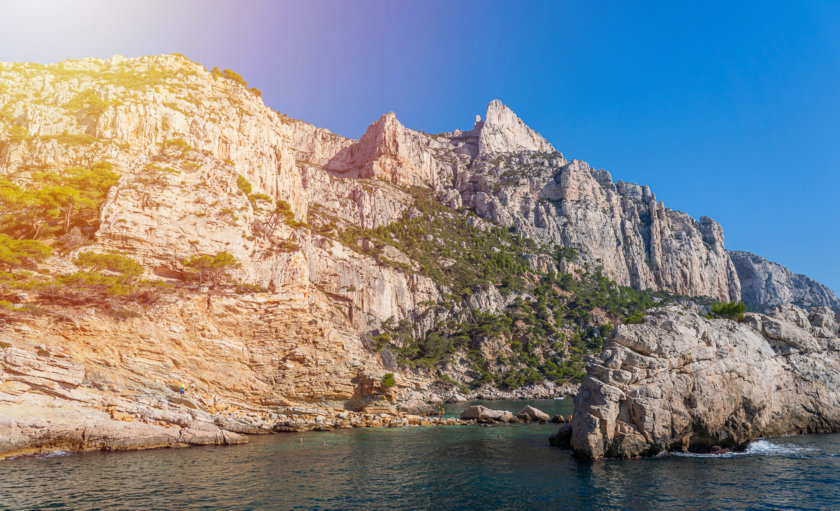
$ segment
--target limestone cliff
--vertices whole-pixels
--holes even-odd
[[[793,304],[803,307],[825,306],[835,309],[840,309],[840,300],[829,288],[802,274],[795,274],[785,267],[749,252],[728,251],[736,269],[742,288],[742,298],[747,305],[758,310],[768,309],[776,306]]]
[[[556,245],[574,249],[583,263],[600,268],[613,281],[640,289],[652,289],[690,296],[709,296],[726,301],[740,298],[740,285],[734,268],[725,249],[722,228],[712,219],[702,216],[699,222],[684,213],[668,209],[645,187],[620,181],[615,184],[607,171],[593,169],[580,160],[567,161],[562,154],[518,153],[477,159],[468,173],[461,174],[456,182],[463,204],[470,205],[479,215],[515,229],[534,239],[546,240]]]
[[[741,286],[718,223],[666,208],[647,187],[613,180],[609,173],[567,158],[496,99],[471,129],[431,135],[405,127],[389,112],[355,141],[271,110],[235,71],[209,70],[178,54],[136,58],[86,59],[49,65],[0,63],[0,243],[35,242],[52,250],[52,257],[6,258],[0,285],[2,356],[0,411],[21,452],[51,445],[96,446],[70,420],[74,413],[91,421],[119,418],[148,425],[149,446],[239,441],[228,433],[388,423],[379,413],[396,413],[397,402],[464,398],[471,393],[498,396],[527,389],[547,395],[558,392],[559,383],[581,378],[583,354],[597,352],[612,326],[672,295],[738,300]],[[66,366],[83,378],[44,379],[39,371]],[[116,251],[126,259],[113,267],[83,261],[92,254],[106,257]],[[207,266],[219,253],[232,260],[223,276]],[[185,402],[172,389],[185,380],[193,390]],[[38,436],[44,420],[58,428],[58,436]],[[397,375],[394,388],[381,384],[387,372]],[[103,421],[96,431],[114,432]]]

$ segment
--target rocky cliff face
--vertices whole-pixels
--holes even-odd
[[[586,377],[576,398],[570,439],[571,445],[579,455],[590,458],[650,455],[665,451],[711,451],[723,448],[738,448],[762,436],[835,431],[840,430],[840,401],[836,392],[840,379],[840,335],[837,315],[826,307],[814,309],[809,313],[794,306],[775,310],[771,315],[749,314],[741,324],[728,320],[707,320],[690,311],[674,308],[657,310],[646,317],[643,324],[620,326],[601,354],[589,361]]]
[[[760,310],[772,308],[781,305],[793,304],[803,307],[825,306],[835,309],[840,309],[840,300],[829,288],[802,274],[796,274],[780,264],[769,261],[764,258],[748,252],[730,251],[729,253],[737,271],[742,288],[742,297],[745,303],[752,308]]]
[[[690,296],[709,296],[726,301],[740,298],[740,285],[734,268],[725,249],[722,227],[711,219],[703,216],[698,222],[684,213],[668,209],[645,187],[619,181],[615,184],[608,172],[591,168],[584,162],[577,160],[567,161],[562,154],[519,153],[497,155],[493,158],[481,157],[474,162],[469,172],[459,175],[456,185],[461,194],[462,203],[471,207],[481,216],[515,229],[534,239],[546,240],[558,246],[574,249],[579,257],[577,263],[565,267],[566,272],[584,263],[593,268],[600,268],[613,281],[640,289],[652,289]]]
[[[374,122],[359,140],[348,139],[270,110],[236,73],[211,71],[179,55],[135,58],[87,59],[50,65],[0,63],[0,161],[2,224],[14,238],[36,238],[55,249],[52,258],[0,278],[3,345],[30,352],[64,353],[85,376],[80,383],[57,383],[72,394],[55,394],[25,378],[29,365],[6,366],[0,380],[14,386],[3,412],[14,416],[28,401],[43,403],[21,435],[29,439],[49,407],[103,420],[109,409],[145,424],[185,428],[195,423],[209,434],[195,441],[234,441],[206,424],[231,432],[291,428],[292,417],[353,422],[330,415],[341,409],[394,412],[396,401],[440,399],[464,394],[456,384],[432,383],[440,377],[494,396],[528,383],[548,389],[579,374],[582,353],[598,349],[609,326],[651,305],[651,297],[614,286],[728,300],[741,297],[740,283],[717,222],[670,210],[646,187],[619,181],[579,160],[569,160],[496,99],[470,130],[430,135],[404,127],[391,112]],[[96,221],[70,221],[74,209],[62,203],[38,214],[67,213],[65,230],[55,218],[43,224],[53,235],[21,227],[6,199],[32,189],[47,172],[56,179],[69,168],[92,168],[106,161],[118,178],[101,203]],[[79,271],[78,254],[117,251],[141,264],[161,295],[142,303],[112,295],[95,303],[52,296],[46,289]],[[225,252],[238,262],[226,287],[194,284],[184,260]],[[179,380],[191,381],[201,392],[200,413],[178,400],[170,387]],[[389,390],[378,384],[386,372],[396,373],[397,386]],[[181,436],[151,434],[165,444],[179,444]],[[175,412],[189,414],[190,420],[162,420]],[[73,245],[64,241],[71,226],[78,231]],[[223,410],[244,410],[233,423]],[[53,440],[75,442],[77,430]]]
[[[470,207],[483,217],[519,231],[533,239],[575,249],[592,268],[601,266],[606,276],[623,285],[726,300],[740,297],[739,283],[723,244],[722,228],[711,219],[694,220],[684,214],[666,209],[647,188],[612,180],[610,175],[576,160],[570,162],[498,100],[489,104],[484,122],[478,121],[472,131],[429,136],[403,127],[391,112],[373,124],[357,142],[275,114],[239,84],[210,76],[203,68],[180,57],[149,57],[133,60],[116,57],[107,61],[92,59],[64,64],[60,71],[8,68],[10,88],[25,90],[27,97],[14,100],[9,93],[4,109],[8,117],[24,126],[29,137],[24,143],[6,144],[0,157],[6,173],[26,165],[55,166],[81,164],[97,159],[116,160],[125,177],[106,206],[103,225],[96,237],[105,245],[130,249],[156,268],[174,265],[153,256],[167,253],[175,255],[223,247],[233,249],[238,258],[259,250],[256,243],[235,240],[249,235],[254,216],[235,190],[236,175],[247,177],[256,191],[289,202],[300,221],[308,218],[308,208],[316,203],[340,219],[373,227],[395,221],[403,211],[399,200],[378,201],[358,180],[370,178],[400,185],[432,186],[452,207]],[[289,281],[307,282],[306,264],[292,256],[274,256],[266,260],[251,260],[243,269],[250,281],[278,286]],[[208,155],[197,170],[178,168],[179,174],[150,181],[147,167],[159,156],[162,143],[174,139],[184,140],[198,154]],[[178,72],[178,78],[164,80],[141,93],[107,77],[116,69],[130,69],[132,73]],[[79,91],[92,91],[107,104],[98,115],[68,111],[66,104]],[[92,137],[90,144],[66,146],[59,135],[66,134]],[[61,72],[80,75],[63,81]],[[180,196],[177,204],[167,194]]]

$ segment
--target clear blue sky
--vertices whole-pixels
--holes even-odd
[[[431,132],[468,128],[492,98],[500,98],[569,157],[612,171],[614,178],[648,184],[668,207],[715,218],[724,226],[727,248],[752,251],[813,277],[840,292],[840,128],[840,2],[622,2],[370,1],[217,2],[173,0],[136,2],[0,1],[0,60],[50,62],[87,56],[138,55],[179,52],[210,67],[232,68],[262,90],[269,106],[346,136],[357,137],[383,113],[393,109],[406,126]]]

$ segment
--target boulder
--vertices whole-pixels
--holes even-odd
[[[509,422],[513,416],[511,412],[502,410],[495,410],[487,408],[481,405],[474,405],[467,408],[461,413],[460,418],[463,420],[479,420],[495,422]]]
[[[549,441],[550,445],[558,447],[569,448],[571,440],[572,434],[572,425],[569,423],[564,423],[554,434],[549,437]]]
[[[527,421],[533,421],[546,422],[552,418],[547,414],[538,409],[535,408],[530,405],[528,405],[518,412],[516,416],[520,419]]]
[[[503,422],[507,423],[516,422],[517,418],[513,415],[513,413],[505,410],[502,414],[497,420],[499,422]]]
[[[424,416],[433,414],[434,410],[433,406],[418,399],[414,399],[405,402],[398,405],[397,409],[402,412],[414,415],[422,415]]]

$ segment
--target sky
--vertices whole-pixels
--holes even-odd
[[[274,109],[354,139],[382,114],[393,110],[405,126],[430,133],[469,128],[491,99],[500,99],[569,158],[577,158],[610,171],[614,178],[648,185],[667,207],[714,218],[724,226],[727,249],[752,251],[840,290],[840,2],[734,2],[466,1],[222,1],[148,0],[141,2],[0,0],[0,61],[48,63],[83,57],[137,56],[179,52],[208,67],[231,68],[263,91],[264,101]]]

